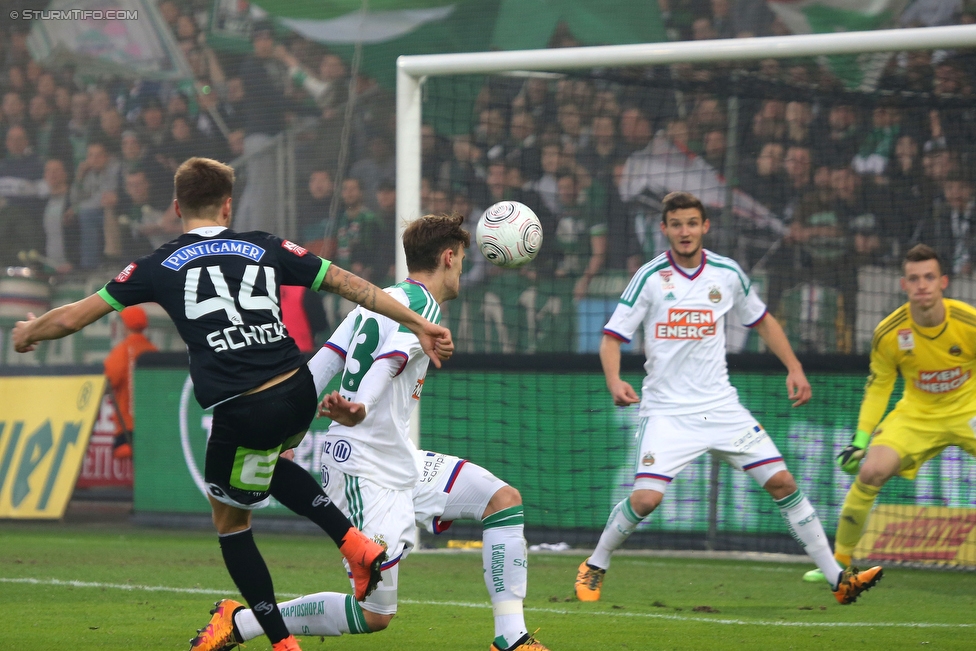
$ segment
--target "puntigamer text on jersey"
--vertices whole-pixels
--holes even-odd
[[[175,271],[179,270],[190,261],[206,256],[231,254],[248,258],[256,262],[261,260],[265,253],[263,248],[241,240],[218,239],[194,244],[182,247],[164,259],[160,265]]]
[[[171,318],[187,346],[195,394],[201,405],[207,407],[247,391],[275,376],[301,366],[304,359],[282,323],[279,290],[280,285],[303,286],[318,291],[330,263],[293,246],[285,240],[258,231],[237,233],[229,229],[208,227],[190,231],[130,264],[98,293],[115,308],[148,302],[158,302]]]

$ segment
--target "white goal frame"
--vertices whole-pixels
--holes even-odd
[[[398,280],[406,277],[406,265],[400,239],[405,222],[420,217],[422,94],[422,85],[426,78],[436,76],[524,71],[548,72],[571,69],[727,61],[916,50],[976,47],[976,25],[953,26],[823,34],[623,45],[494,52],[401,56],[397,60],[396,117],[396,182],[397,244],[396,271]]]
[[[976,25],[967,25],[823,34],[712,40],[495,52],[400,56],[397,60],[396,121],[396,211],[397,216],[396,277],[400,281],[408,274],[401,239],[405,223],[420,217],[421,165],[422,87],[427,77],[460,74],[480,74],[521,71],[549,72],[561,70],[605,67],[644,66],[725,61],[742,61],[777,58],[976,47]],[[419,411],[415,410],[411,425],[411,438],[419,445]]]

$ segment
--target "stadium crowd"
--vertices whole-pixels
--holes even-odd
[[[660,197],[677,188],[698,194],[713,213],[712,245],[734,255],[746,270],[766,268],[768,304],[775,313],[798,284],[815,283],[837,294],[838,319],[848,331],[854,327],[858,267],[896,265],[904,251],[920,241],[936,247],[955,275],[972,273],[976,254],[974,59],[965,52],[927,51],[883,56],[865,90],[853,90],[836,62],[767,59],[752,65],[677,65],[660,68],[594,71],[586,76],[486,77],[468,119],[423,127],[423,211],[476,215],[499,199],[520,200],[539,213],[547,239],[539,258],[522,276],[580,299],[614,286],[606,277],[625,276],[666,247],[657,230]],[[112,269],[174,237],[181,229],[172,207],[172,171],[190,154],[244,160],[235,207],[236,229],[268,228],[280,191],[268,147],[275,135],[306,117],[319,121],[296,138],[298,239],[376,284],[392,280],[395,225],[395,104],[392,91],[361,75],[356,79],[349,151],[341,170],[338,164],[350,82],[347,62],[320,45],[257,20],[250,28],[252,53],[215,52],[206,42],[210,0],[161,0],[159,8],[194,73],[192,84],[85,78],[69,68],[48,69],[31,58],[21,26],[0,28],[0,266],[41,263],[53,274],[87,274]],[[788,30],[762,0],[658,0],[670,39],[693,40],[787,34]],[[976,23],[976,4],[914,2],[901,17],[901,26]],[[498,271],[474,255],[463,282],[474,286]],[[569,29],[559,27],[549,43],[553,48],[579,45]]]

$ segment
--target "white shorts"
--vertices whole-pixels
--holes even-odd
[[[507,484],[482,467],[461,458],[428,451],[417,451],[418,463],[421,469],[421,479],[412,493],[417,526],[425,528],[430,533],[439,534],[447,530],[453,521],[462,519],[480,521],[492,496]]]
[[[327,495],[355,526],[376,542],[386,547],[388,559],[382,566],[382,579],[375,591],[360,604],[363,609],[382,615],[394,615],[397,609],[398,564],[416,544],[416,530],[412,494],[412,490],[396,490],[383,487],[368,479],[343,473],[338,467],[323,462],[322,469],[322,484]]]
[[[637,433],[639,439],[635,467],[634,490],[647,489],[665,493],[668,485],[687,465],[706,452],[711,452],[737,469],[745,471],[762,486],[776,473],[787,468],[781,455],[773,441],[749,411],[735,401],[703,413],[684,415],[660,415],[641,418]]]

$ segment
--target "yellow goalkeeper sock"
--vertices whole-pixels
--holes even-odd
[[[855,479],[845,499],[840,515],[835,541],[835,558],[843,558],[850,564],[850,558],[862,534],[868,515],[881,488],[872,486],[862,483],[859,479]]]

